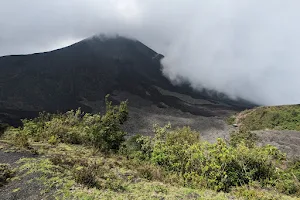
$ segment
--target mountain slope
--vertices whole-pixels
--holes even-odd
[[[194,92],[188,85],[180,86],[174,86],[161,72],[160,59],[164,57],[137,41],[121,37],[107,38],[102,36],[87,39],[65,48],[49,52],[29,55],[7,56],[0,58],[0,119],[11,124],[17,123],[19,118],[32,117],[42,110],[50,112],[63,111],[80,107],[85,111],[90,112],[103,111],[103,101],[105,94],[112,94],[111,99],[118,102],[129,98],[130,108],[139,115],[143,112],[148,114],[152,112],[156,114],[163,113],[167,116],[177,115],[183,117],[187,115],[210,117],[217,116],[226,116],[234,111],[253,106],[243,101],[233,101],[223,95],[215,94],[210,96],[211,91]]]

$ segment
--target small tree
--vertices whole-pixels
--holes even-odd
[[[127,120],[128,116],[128,112],[127,101],[123,102],[118,106],[113,106],[111,101],[108,100],[108,94],[105,99],[106,103],[106,111],[105,115],[101,116],[100,123],[95,123],[90,127],[90,131],[91,141],[93,145],[101,150],[101,151],[106,152],[111,151],[109,150],[115,151],[119,150],[120,146],[125,140],[126,132],[122,131],[120,126]]]

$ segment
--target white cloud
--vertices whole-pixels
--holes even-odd
[[[167,56],[163,61],[165,73],[175,80],[179,76],[184,77],[192,82],[193,87],[200,89],[204,87],[226,93],[232,97],[239,96],[263,104],[277,104],[300,103],[300,90],[298,90],[300,69],[300,59],[298,55],[300,51],[300,30],[298,23],[300,16],[298,10],[300,2],[296,0],[266,0],[262,1],[254,0],[184,0],[73,0],[47,1],[34,0],[0,1],[0,55],[26,53],[48,50],[85,38],[98,33],[117,33],[137,38],[157,51]]]

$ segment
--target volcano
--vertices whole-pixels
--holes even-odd
[[[39,53],[28,55],[16,55],[0,57],[0,118],[3,123],[8,123],[12,125],[20,125],[20,119],[35,117],[40,111],[55,112],[62,112],[80,107],[87,112],[102,112],[104,107],[104,97],[110,93],[110,99],[115,103],[128,99],[129,103],[129,111],[131,116],[127,126],[128,132],[146,132],[153,123],[162,123],[170,121],[178,125],[182,123],[193,126],[200,117],[208,119],[197,123],[211,123],[213,119],[225,117],[236,111],[254,106],[243,100],[232,100],[225,95],[208,90],[196,91],[191,88],[188,83],[179,86],[174,85],[162,73],[161,60],[163,56],[138,41],[119,36],[114,37],[94,36],[67,47],[49,52]]]

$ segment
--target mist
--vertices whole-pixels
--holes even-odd
[[[189,81],[195,90],[210,89],[224,93],[233,98],[240,97],[261,105],[295,104],[300,103],[300,90],[298,90],[300,69],[300,38],[300,28],[297,23],[300,18],[299,8],[300,2],[296,0],[266,0],[262,1],[254,0],[184,0],[88,0],[84,1],[76,0],[62,0],[58,2],[33,0],[28,0],[0,2],[0,55],[19,54],[24,54],[51,50],[65,46],[99,33],[123,35],[132,38],[136,38],[156,51],[166,56],[162,61],[163,73],[176,84],[180,84],[182,78]]]
[[[218,3],[206,2],[199,5],[200,10],[195,14],[193,19],[189,21],[185,31],[182,32],[177,41],[173,43],[167,52],[165,60],[163,60],[164,69],[164,73],[176,83],[179,75],[184,77],[191,82],[193,87],[198,89],[207,88],[226,93],[232,97],[241,97],[259,104],[267,105],[290,104],[300,103],[300,90],[297,89],[300,84],[298,76],[300,73],[300,57],[296,55],[300,53],[300,41],[299,37],[300,29],[297,25],[297,21],[300,17],[297,7],[298,3],[295,1],[252,1],[229,1],[218,1]]]

